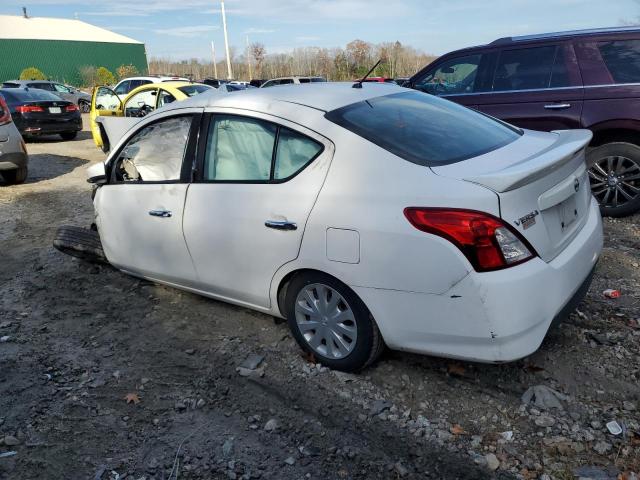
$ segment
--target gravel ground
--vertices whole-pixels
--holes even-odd
[[[637,217],[605,221],[606,245],[588,297],[568,321],[551,331],[538,352],[522,361],[498,366],[459,362],[387,351],[376,365],[357,376],[330,371],[304,359],[285,325],[261,314],[132,278],[109,267],[89,265],[55,251],[50,244],[59,224],[88,225],[93,217],[85,166],[102,158],[86,131],[77,140],[65,143],[54,138],[28,143],[32,166],[27,184],[0,188],[0,241],[2,257],[0,308],[0,479],[278,479],[419,478],[464,479],[509,478],[538,479],[606,478],[632,480],[640,469],[640,230]],[[614,437],[605,424],[615,419],[625,432]],[[607,287],[621,290],[620,299],[606,299],[602,293]],[[530,387],[538,387],[528,404],[521,398]]]

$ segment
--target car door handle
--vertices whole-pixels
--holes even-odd
[[[297,230],[297,224],[293,222],[268,220],[264,222],[266,227],[275,229],[280,230],[288,230],[290,231]]]
[[[164,218],[168,218],[172,216],[172,212],[167,210],[150,210],[152,211],[148,211],[149,215]]]
[[[548,104],[543,107],[546,109],[557,110],[566,109],[571,107],[571,104],[567,103],[558,103],[556,104]]]

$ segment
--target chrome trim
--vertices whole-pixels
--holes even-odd
[[[545,109],[556,110],[566,109],[571,107],[571,104],[567,103],[563,103],[561,104],[549,104],[544,106]]]
[[[167,210],[150,210],[152,211],[148,211],[149,215],[164,218],[168,218],[172,216],[172,212]]]
[[[586,85],[561,87],[534,89],[507,90],[499,91],[472,92],[470,93],[454,93],[450,94],[436,95],[444,98],[454,96],[465,96],[476,95],[497,94],[511,93],[534,92],[557,91],[562,90],[594,88],[611,87],[634,86],[640,86],[640,82],[637,83],[624,83],[614,84],[592,85]]]

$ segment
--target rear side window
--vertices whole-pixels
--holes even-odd
[[[556,57],[559,49],[555,46],[539,47],[502,51],[496,68],[493,85],[493,91],[505,91],[549,88],[552,83],[553,76],[553,87],[566,86],[567,82],[566,69],[562,54],[557,64]]]
[[[209,181],[258,182],[264,183],[285,180],[300,172],[322,152],[323,147],[320,143],[292,130],[264,120],[233,115],[215,115],[209,128],[204,164],[204,180]]]
[[[292,84],[294,83],[293,79],[281,79],[279,82],[280,85],[288,84]]]
[[[426,166],[434,166],[453,163],[487,153],[515,141],[521,135],[520,131],[489,117],[446,100],[416,91],[384,96],[353,104],[327,113],[326,118],[396,155],[415,164]]]
[[[615,83],[635,83],[640,82],[640,40],[618,40],[620,41],[601,42],[597,44],[604,62],[614,80]]]
[[[274,179],[284,179],[292,175],[303,168],[315,158],[322,150],[322,145],[312,140],[307,137],[286,128],[281,128],[278,137],[274,174]]]
[[[300,78],[299,81],[299,83],[303,84],[305,83],[309,83],[312,81],[308,78]]]
[[[20,87],[20,84],[16,83],[8,82],[3,82],[2,84],[2,88],[16,88]]]

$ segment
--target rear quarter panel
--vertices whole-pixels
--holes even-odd
[[[288,272],[301,268],[316,269],[330,274],[349,285],[384,289],[431,293],[443,293],[467,275],[472,268],[465,258],[453,244],[441,238],[417,230],[406,219],[403,212],[406,207],[421,206],[471,208],[499,215],[497,196],[488,189],[467,182],[439,177],[432,173],[429,168],[408,162],[334,124],[323,127],[323,133],[335,143],[336,150],[327,178],[311,213],[305,230],[299,257],[279,271],[274,280],[274,289]],[[359,237],[359,262],[349,263],[329,260],[327,253],[327,229],[344,229],[357,232]]]

